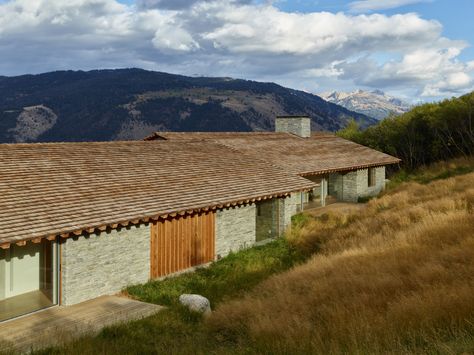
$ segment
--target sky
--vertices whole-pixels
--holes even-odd
[[[474,12],[474,0],[355,0],[351,1],[327,0],[55,0],[0,0],[0,75],[9,76],[40,73],[56,70],[83,70],[133,67],[193,76],[221,76],[271,82],[314,93],[333,91],[372,90],[379,89],[412,102],[431,101],[457,96],[474,90],[474,22],[470,18]]]

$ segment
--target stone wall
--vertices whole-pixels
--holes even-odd
[[[216,218],[216,244],[215,248],[216,252],[216,258],[224,257],[231,251],[235,251],[252,246],[256,240],[256,204],[241,206],[217,211]]]
[[[128,285],[148,282],[150,275],[150,225],[142,225],[123,228],[119,231],[103,232],[99,234],[85,235],[74,238],[69,238],[61,245],[62,277],[62,305],[71,305],[103,295],[113,294],[118,292]]]
[[[347,173],[341,174],[339,173],[329,174],[328,185],[328,194],[334,196],[340,201],[353,202],[357,202],[358,196],[358,171],[352,171]]]
[[[298,209],[300,205],[300,193],[292,193],[288,198],[282,199],[280,203],[283,205],[280,209],[280,221],[282,225],[281,231],[284,232],[287,228],[291,227],[291,217],[298,213]]]
[[[257,216],[257,204],[237,207],[217,211],[216,218],[216,259],[226,256],[231,251],[236,251],[253,246],[257,241],[257,236],[260,232],[261,240],[265,239],[278,237],[283,234],[287,227],[291,226],[291,217],[296,214],[296,206],[299,200],[299,194],[293,194],[289,197],[259,202],[260,207],[261,216]],[[262,236],[268,234],[268,238]]]
[[[384,166],[380,167],[373,168],[375,169],[375,184],[372,186],[368,186],[368,169],[364,169],[358,170],[357,182],[358,188],[358,194],[360,197],[375,196],[379,194],[385,187],[385,167]]]
[[[329,175],[328,191],[330,195],[334,196],[340,201],[353,202],[357,202],[359,197],[375,196],[383,190],[385,186],[385,167],[377,167],[375,170],[375,182],[374,186],[368,186],[368,169],[361,169],[356,171],[352,171],[344,174],[336,173]]]

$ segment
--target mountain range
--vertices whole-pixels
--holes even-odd
[[[352,92],[339,92],[335,91],[327,93],[320,94],[320,96],[329,102],[335,103],[348,109],[368,116],[380,120],[392,114],[398,115],[406,112],[410,110],[410,105],[402,100],[386,94],[382,91],[378,90],[370,91],[357,90]]]
[[[98,141],[140,139],[155,131],[250,131],[273,130],[275,115],[305,114],[311,116],[313,130],[335,131],[344,127],[352,117],[363,127],[375,124],[377,120],[326,101],[313,94],[283,87],[276,84],[228,78],[190,77],[138,69],[117,69],[113,70],[75,71],[59,71],[35,75],[25,75],[13,77],[0,77],[0,142]]]

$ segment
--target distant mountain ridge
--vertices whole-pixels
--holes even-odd
[[[285,88],[276,84],[226,78],[191,77],[136,69],[119,69],[115,70],[72,71],[59,71],[36,75],[25,75],[13,77],[0,77],[0,142],[99,141],[133,139],[140,139],[155,131],[250,131],[273,130],[275,115],[305,114],[311,116],[313,129],[333,131],[343,128],[352,117],[364,128],[377,122],[374,119],[328,102],[317,96],[301,91]]]
[[[335,103],[353,111],[364,114],[370,117],[380,120],[392,114],[402,114],[410,110],[410,105],[402,100],[386,94],[380,90],[375,90],[370,92],[361,90],[357,90],[352,92],[339,92],[335,91],[321,94],[320,96],[329,102]]]

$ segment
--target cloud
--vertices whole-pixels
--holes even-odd
[[[442,27],[437,21],[425,21],[415,14],[388,16],[376,14],[368,16],[364,15],[351,16],[341,13],[334,14],[327,12],[303,14],[285,13],[271,6],[241,6],[231,11],[216,5],[209,5],[205,8],[219,20],[220,26],[204,34],[204,38],[213,41],[215,48],[224,49],[236,53],[259,53],[264,52],[276,54],[312,55],[329,53],[347,56],[365,50],[390,50],[405,49],[410,47],[415,48],[428,41],[434,41],[439,37]]]
[[[425,2],[430,2],[430,0],[360,0],[358,1],[354,1],[349,4],[349,9],[353,12],[371,12],[375,11],[382,10],[392,9],[408,5]]]
[[[177,10],[189,8],[198,3],[212,2],[214,0],[137,0],[137,6],[142,9],[155,9],[159,8],[160,9]],[[248,4],[252,2],[252,0],[233,0],[232,3],[243,4]]]
[[[188,8],[192,6],[198,2],[203,2],[207,0],[137,0],[137,6],[142,9],[149,9],[158,8],[176,10],[181,9]]]
[[[352,79],[356,84],[376,88],[412,87],[417,90],[417,94],[423,97],[445,96],[464,93],[472,88],[473,80],[469,74],[470,64],[455,60],[465,45],[461,42],[450,42],[451,48],[430,48],[418,49],[405,54],[400,60],[392,60],[380,65],[373,60],[367,57],[360,58],[356,61],[340,63],[336,68],[344,73],[340,77]]]
[[[361,15],[323,12],[305,13],[285,12],[267,3],[260,5],[246,1],[219,0],[179,1],[174,9],[166,8],[164,1],[143,0],[139,5],[128,6],[113,0],[14,0],[0,5],[0,75],[6,75],[41,72],[60,69],[82,69],[134,67],[192,75],[229,76],[277,82],[297,88],[332,89],[340,85],[391,88],[405,88],[411,92],[426,95],[434,93],[440,96],[470,87],[474,61],[465,63],[458,59],[467,43],[441,37],[442,25],[436,21],[424,19],[413,13],[389,16],[380,14]]]

